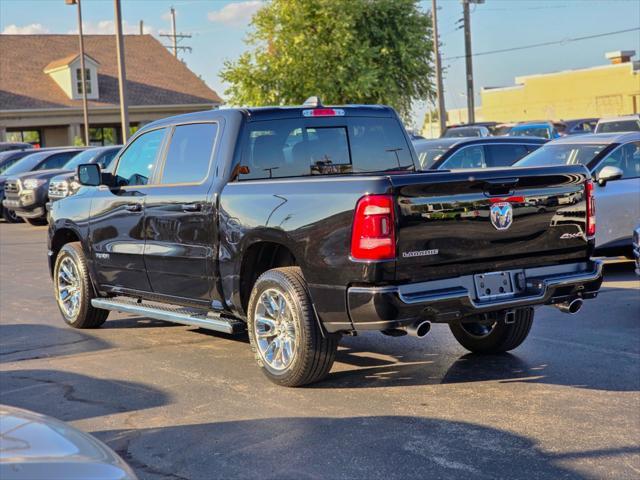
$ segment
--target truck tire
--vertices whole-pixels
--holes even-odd
[[[529,333],[534,317],[534,312],[533,308],[524,308],[515,310],[515,322],[508,324],[501,320],[491,324],[459,322],[449,324],[451,331],[456,339],[460,344],[471,352],[483,354],[491,354],[507,352],[516,348],[525,340]]]
[[[13,210],[9,210],[3,207],[2,210],[2,216],[4,220],[8,223],[18,223],[22,222],[22,220]]]
[[[56,299],[60,311],[66,323],[72,327],[80,329],[99,328],[106,320],[110,311],[94,308],[91,304],[91,299],[96,297],[90,277],[83,250],[79,242],[66,243],[60,251],[56,259],[53,277]]]
[[[296,387],[319,381],[327,375],[334,362],[340,335],[323,333],[318,323],[302,272],[299,267],[287,267],[269,270],[258,278],[251,293],[248,308],[248,330],[252,349],[263,373],[273,382],[281,386]]]

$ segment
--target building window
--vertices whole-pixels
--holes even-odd
[[[89,129],[89,135],[90,145],[95,146],[115,145],[119,143],[118,132],[115,127],[93,127]]]
[[[42,146],[41,135],[40,130],[17,130],[13,131],[6,131],[6,140],[9,142],[23,142],[32,144],[37,147]]]
[[[90,69],[85,69],[85,76],[86,74],[85,83],[85,87],[87,96],[92,94],[91,83],[91,78]],[[78,95],[82,95],[82,86],[81,69],[77,67],[76,72],[76,86]]]

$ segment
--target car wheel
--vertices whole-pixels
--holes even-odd
[[[248,306],[248,330],[252,348],[259,366],[263,372],[272,382],[284,386],[295,387],[319,381],[327,375],[334,362],[340,335],[323,332],[319,326],[303,274],[297,266],[269,270],[260,276],[253,287]]]
[[[91,299],[96,297],[90,277],[83,250],[78,242],[63,245],[56,259],[53,276],[56,299],[59,309],[66,323],[75,328],[84,329],[100,327],[107,319],[109,311],[95,308],[91,304]]]
[[[18,223],[22,222],[22,219],[14,212],[16,211],[5,209],[7,208],[2,208],[2,215],[4,220],[8,223]]]
[[[48,224],[47,220],[42,218],[36,218],[30,219],[32,218],[26,218],[27,223],[32,226],[43,226]]]
[[[517,348],[528,336],[534,317],[534,312],[532,308],[523,308],[515,311],[515,322],[506,324],[503,320],[492,322],[458,322],[449,324],[451,331],[458,342],[464,347],[474,353],[488,354],[503,353]]]

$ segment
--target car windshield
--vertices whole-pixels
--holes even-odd
[[[570,165],[578,164],[587,165],[601,152],[609,145],[607,144],[547,144],[538,149],[522,159],[515,164],[516,167],[529,166]]]
[[[426,142],[414,143],[414,147],[418,156],[420,166],[420,170],[426,170],[431,168],[455,143],[447,142],[448,143],[434,141]]]
[[[623,120],[619,121],[615,121],[607,122],[600,123],[597,127],[597,133],[606,133],[627,132],[631,132],[640,131],[640,122],[636,120]]]
[[[74,156],[65,164],[64,164],[63,168],[69,170],[74,170],[78,165],[87,163],[91,163],[95,157],[101,153],[102,149],[90,149],[81,152]]]
[[[536,137],[548,139],[550,138],[549,133],[549,129],[545,127],[535,127],[524,127],[512,128],[509,133],[510,136],[521,136]]]
[[[455,128],[447,129],[443,137],[447,138],[476,137],[481,137],[481,129],[477,128],[469,127],[463,127],[459,128]]]
[[[31,170],[47,155],[45,152],[28,155],[17,162],[7,169],[3,174],[8,175],[16,174],[26,172]]]

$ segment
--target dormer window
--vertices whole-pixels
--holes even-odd
[[[49,63],[44,69],[44,73],[48,74],[58,85],[70,99],[77,100],[82,100],[82,86],[81,59],[77,53]],[[99,63],[91,57],[85,54],[85,74],[84,79],[87,98],[91,100],[96,100],[99,98],[98,85],[98,71]]]

